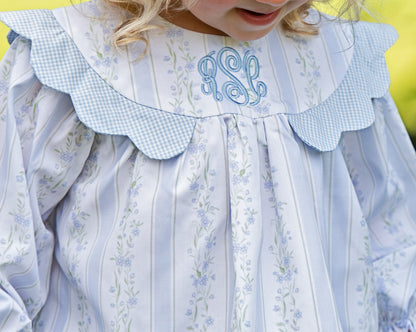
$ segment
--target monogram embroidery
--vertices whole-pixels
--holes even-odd
[[[266,96],[267,92],[267,85],[262,81],[255,81],[259,78],[260,72],[260,67],[258,59],[255,55],[249,53],[251,51],[246,51],[243,57],[234,49],[230,47],[224,47],[216,55],[214,50],[200,60],[198,64],[198,70],[202,78],[201,90],[206,95],[212,95],[216,101],[223,101],[224,97],[229,100],[240,105],[244,106],[248,105],[253,106],[259,104],[262,97]],[[217,75],[219,71],[225,75],[228,79],[222,86],[220,91],[218,87],[217,79]],[[245,85],[235,76],[239,73],[243,74],[247,85]]]

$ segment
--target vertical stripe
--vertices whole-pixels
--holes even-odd
[[[315,176],[312,167],[311,160],[311,156],[316,158],[312,159],[315,163],[317,170],[315,174],[319,175],[318,180],[322,180],[321,175],[330,178],[330,183],[332,183],[332,178],[333,174],[332,169],[332,162],[330,166],[332,170],[324,174],[321,170],[325,170],[323,163],[323,154],[316,154],[315,152],[309,153],[305,145],[302,145],[303,159],[305,164],[309,182],[311,187],[311,191],[314,213],[321,238],[320,243],[322,243],[322,247],[327,250],[323,252],[325,264],[322,262],[322,271],[328,272],[328,265],[331,266],[328,256],[329,249],[324,246],[328,244],[326,238],[330,238],[329,234],[325,230],[324,228],[326,224],[319,216],[317,205],[319,202],[323,203],[320,198],[316,193],[316,185],[314,181]],[[318,306],[322,303],[331,304],[332,314],[337,317],[334,321],[336,322],[338,330],[341,331],[340,321],[337,312],[336,302],[331,288],[328,287],[330,282],[331,276],[327,273],[328,281],[323,284],[322,281],[317,284],[317,292],[319,296]],[[326,304],[325,307],[321,306],[319,312],[328,312],[329,308]],[[314,271],[313,275],[318,275],[319,272],[316,265],[312,267]],[[332,321],[327,327],[323,326],[323,332],[327,329],[333,328]],[[326,208],[332,210],[331,205]],[[332,228],[332,219],[329,222]],[[333,153],[329,153],[332,159]],[[324,324],[328,321],[326,320],[321,324]],[[334,193],[330,189],[331,194]],[[322,205],[319,206],[322,210]]]
[[[218,122],[221,129],[221,133],[223,149],[223,155],[225,175],[226,210],[226,214],[224,232],[224,243],[225,273],[226,277],[225,282],[226,285],[224,294],[225,296],[225,306],[226,310],[225,312],[224,327],[224,331],[227,332],[229,331],[231,324],[231,317],[229,307],[232,302],[230,298],[229,283],[230,274],[229,273],[229,259],[231,250],[230,249],[228,236],[231,234],[229,226],[231,222],[230,213],[231,206],[230,205],[230,184],[229,163],[226,144],[227,140],[224,134],[225,129],[223,119],[218,117]]]
[[[384,168],[384,174],[388,174],[389,164],[387,160],[387,156],[385,156],[384,151],[384,144],[382,144],[382,139],[380,136],[379,132],[376,127],[373,126],[372,129],[373,135],[374,133],[375,143],[376,143],[375,146],[377,149],[379,157],[382,159]],[[372,156],[368,152],[367,157]],[[384,134],[383,137],[384,138],[385,138]],[[377,120],[378,119],[374,120],[377,121]],[[372,147],[373,149],[375,148],[373,147]],[[383,142],[386,143],[388,142]]]
[[[225,231],[225,253],[227,260],[227,267],[226,271],[227,275],[227,300],[226,328],[225,332],[229,332],[232,328],[234,299],[234,293],[236,281],[236,275],[234,266],[233,247],[232,233],[231,196],[230,158],[228,148],[229,128],[228,123],[231,119],[232,115],[228,117],[222,120],[221,119],[224,155],[226,160],[225,167],[226,182],[227,208],[227,215]]]
[[[416,271],[416,256],[413,252],[414,258],[407,272],[407,276],[405,285],[404,289],[404,293],[402,297],[402,302],[400,308],[405,311],[409,310],[410,299],[414,296],[414,291],[415,291],[413,287],[416,285],[416,276],[414,272]],[[415,248],[411,251],[415,252]]]
[[[156,195],[154,215],[154,281],[153,285],[154,291],[154,331],[172,331],[172,298],[173,286],[172,282],[173,260],[172,251],[173,243],[172,234],[174,231],[174,216],[176,205],[176,197],[177,183],[180,163],[177,158],[165,160],[161,166],[161,173],[159,185]]]
[[[282,47],[282,42],[280,34],[278,31],[273,31],[275,32],[268,34],[267,39],[269,40],[268,44],[270,47],[271,56],[275,60],[271,63],[276,63],[280,66],[274,66],[274,76],[279,79],[279,83],[277,84],[281,90],[281,94],[283,101],[285,105],[289,106],[288,112],[292,113],[298,110],[299,106],[297,103],[298,98],[295,94],[294,83],[289,70],[287,66],[288,60],[284,51]]]
[[[49,145],[55,146],[57,142],[53,143],[52,141],[56,136],[60,136],[57,133],[63,129],[64,125],[62,125],[66,122],[69,117],[73,116],[73,112],[69,112],[63,117],[52,117],[48,119],[48,126],[45,126],[45,129],[39,137],[39,140],[44,144],[38,144],[33,146],[32,156],[37,156],[33,160],[33,164],[37,164],[40,165],[44,164],[46,156],[46,151]],[[32,186],[35,179],[37,179],[36,174],[41,171],[41,167],[37,167],[32,173],[28,172],[27,177],[31,179],[31,181],[28,185],[29,191]],[[47,130],[49,126],[55,129],[52,132]],[[68,172],[70,171],[66,170]]]
[[[348,323],[346,327],[349,331],[351,328],[350,323],[354,320],[350,317],[349,306],[349,285],[350,279],[351,257],[352,235],[352,221],[353,211],[352,194],[350,190],[349,195],[349,214],[348,223],[347,242],[348,246],[346,249],[346,267],[345,288],[344,295],[345,293],[345,306],[346,318]]]
[[[332,227],[333,221],[332,223],[333,209],[333,195],[334,187],[333,189],[334,171],[334,158],[332,152],[329,155],[329,172],[328,177],[329,181],[327,189],[327,193],[328,193],[327,197],[328,201],[327,206],[327,245],[328,255],[327,260],[328,258],[329,274],[332,281],[333,279],[333,268],[332,259],[333,259],[332,255],[333,251],[332,244]]]
[[[306,167],[306,170],[308,174],[307,178],[310,186],[310,191],[312,195],[314,215],[315,215],[315,219],[318,223],[318,231],[320,232],[321,242],[323,238],[323,237],[321,233],[320,220],[319,215],[318,217],[317,206],[318,202],[317,198],[315,185],[314,180],[314,176],[312,170],[310,158],[310,154],[307,152],[307,148],[303,143],[301,147],[303,155],[302,161],[303,160]],[[322,169],[322,165],[320,165],[321,167]]]
[[[111,234],[113,234],[117,224],[117,219],[120,214],[120,189],[119,184],[120,170],[118,165],[115,171],[114,180],[114,196],[111,196],[110,193],[107,193],[109,199],[113,199],[112,204],[104,205],[102,207],[109,207],[114,213],[114,218],[112,223],[106,223],[102,228],[102,234],[107,234],[107,237],[102,237],[103,244],[101,249],[102,251],[101,258],[98,266],[104,267],[104,260],[107,255],[108,250],[108,246],[111,239]],[[103,278],[106,276],[100,268],[99,279],[99,283],[97,291],[99,300],[98,301],[100,308],[104,308],[103,302],[104,298],[103,296],[105,293],[103,289]]]
[[[268,328],[268,323],[271,324],[271,320],[268,322],[266,318],[266,312],[265,297],[270,298],[271,289],[264,290],[264,272],[265,266],[272,263],[270,259],[263,260],[263,255],[269,251],[267,247],[268,240],[266,240],[268,229],[266,227],[266,221],[272,220],[272,222],[276,223],[280,222],[276,218],[278,213],[274,209],[270,203],[269,199],[266,197],[264,181],[262,181],[261,192],[262,208],[265,216],[262,221],[263,225],[263,242],[260,256],[259,269],[260,273],[259,278],[259,287],[261,295],[259,301],[261,308],[262,331],[267,332]],[[269,153],[269,142],[267,141],[265,123],[267,120],[263,119],[260,123],[261,129],[260,128],[261,133],[258,133],[259,138],[259,143],[261,146],[263,165],[263,174],[260,174],[260,179],[262,175],[266,180],[267,176],[267,173],[270,172],[272,185],[274,186],[275,182],[273,178]],[[273,197],[277,200],[275,188],[273,186],[272,191]],[[273,215],[269,217],[270,209]],[[255,128],[259,131],[259,125]],[[266,279],[266,285],[270,287]],[[266,264],[263,262],[266,261]]]
[[[84,291],[86,299],[88,299],[88,302],[96,304],[92,308],[88,305],[87,315],[95,316],[95,320],[98,324],[102,324],[102,317],[101,313],[93,309],[98,308],[98,295],[91,297],[91,290],[95,288],[96,290],[97,282],[97,270],[100,274],[100,266],[92,268],[90,260],[92,260],[95,262],[99,262],[100,255],[98,254],[93,255],[94,251],[97,247],[96,248],[96,243],[99,238],[99,234],[101,230],[100,224],[102,223],[99,206],[99,183],[97,183],[94,192],[94,205],[96,214],[95,217],[90,219],[96,223],[95,235],[91,236],[93,244],[89,245],[91,249],[87,251],[87,257],[85,261],[85,270],[84,268],[85,275],[84,279],[86,282],[86,286]],[[91,324],[89,329],[92,329]],[[103,329],[98,329],[99,332]],[[89,232],[90,235],[93,232]],[[87,242],[90,244],[90,241]],[[97,331],[97,325],[96,328]]]
[[[225,246],[225,268],[226,280],[225,301],[226,309],[224,323],[225,321],[225,327],[224,331],[227,332],[230,330],[231,326],[232,313],[230,309],[230,303],[232,303],[232,287],[230,284],[230,278],[234,275],[229,271],[230,265],[233,262],[229,260],[231,251],[230,245],[231,241],[230,237],[231,235],[230,225],[231,221],[230,214],[230,200],[228,195],[229,191],[227,191],[227,213],[226,224],[224,229],[225,239],[224,238]],[[229,186],[228,181],[227,179],[227,186]]]
[[[102,267],[108,243],[107,242],[113,231],[114,226],[117,225],[117,217],[119,213],[120,206],[119,201],[119,190],[118,186],[119,170],[123,160],[123,154],[129,155],[131,151],[127,152],[123,149],[116,149],[114,143],[114,137],[111,138],[112,153],[113,159],[106,165],[111,166],[116,161],[118,161],[114,174],[114,180],[109,183],[105,183],[105,190],[100,190],[100,192],[105,192],[106,194],[96,198],[97,215],[98,223],[97,237],[94,248],[91,251],[91,261],[89,265],[88,283],[90,292],[90,297],[91,301],[98,310],[95,312],[98,331],[104,331],[103,312],[99,309],[103,308],[102,297],[106,292],[103,288],[103,279],[104,275]],[[99,189],[104,184],[100,183],[96,190],[98,195]],[[108,170],[101,169],[102,174],[106,174]],[[99,216],[104,215],[104,220]],[[97,273],[99,282],[97,284]],[[130,146],[132,151],[133,146]]]
[[[159,97],[158,84],[156,80],[155,67],[153,60],[152,49],[151,44],[149,41],[148,49],[149,65],[150,63],[149,68],[151,68],[151,75],[150,73],[145,77],[151,77],[152,79],[153,87],[152,91],[155,91],[156,93],[155,99],[157,102],[157,106],[160,110],[161,106],[161,102]],[[149,34],[147,32],[146,35],[146,39],[149,40]]]
[[[153,300],[155,294],[154,281],[153,279],[156,273],[155,269],[154,260],[155,259],[154,254],[155,247],[154,246],[155,241],[154,237],[155,231],[155,225],[157,221],[155,220],[156,208],[156,202],[157,202],[156,198],[160,187],[161,169],[161,161],[158,161],[157,172],[157,177],[155,189],[152,202],[151,219],[150,217],[151,222],[150,229],[150,247],[151,249],[149,255],[149,259],[150,265],[149,269],[150,273],[149,280],[149,307],[150,311],[149,320],[149,332],[153,331],[154,320],[158,319],[157,318],[154,313]]]
[[[306,248],[305,236],[303,226],[301,220],[302,220],[301,213],[299,209],[299,203],[295,194],[296,192],[294,185],[294,182],[290,168],[290,164],[287,151],[286,150],[286,146],[283,145],[282,135],[278,118],[275,118],[276,123],[281,146],[284,155],[286,170],[288,177],[289,182],[291,189],[292,198],[296,212],[298,227],[300,231],[300,235],[302,242],[303,253],[306,260],[306,266],[308,273],[309,286],[311,291],[312,291],[313,307],[316,325],[316,331],[321,331],[320,321],[317,312],[316,293],[311,272],[311,264],[309,254]]]
[[[337,76],[341,76],[340,80],[335,79],[335,74],[334,69],[332,66],[331,59],[328,53],[328,47],[336,45],[336,44],[325,43],[322,37],[318,40],[322,43],[322,48],[324,52],[326,60],[325,63],[329,68],[328,68],[332,83],[332,89],[336,89],[339,84],[341,83],[343,76],[344,75],[339,75]],[[338,63],[336,63],[335,68],[338,72],[339,72],[341,68],[346,68],[344,67]],[[339,51],[339,50],[332,53],[331,54],[331,55],[338,54]],[[323,29],[321,30],[325,31],[328,29]],[[344,74],[345,76],[345,71]]]
[[[259,259],[257,266],[259,267],[257,277],[257,283],[256,287],[257,291],[256,322],[256,328],[258,331],[262,331],[266,332],[266,325],[264,321],[264,307],[263,298],[264,292],[263,294],[262,275],[262,255],[258,255]]]
[[[261,331],[267,332],[267,327],[266,316],[264,300],[265,294],[266,294],[263,285],[263,272],[262,274],[263,269],[262,267],[263,263],[261,259],[260,272],[260,277],[259,275],[260,284],[259,288],[261,291],[261,298],[259,304],[260,302],[261,307],[261,311],[262,319],[260,319],[262,322],[262,329],[259,330]]]
[[[366,190],[367,196],[371,197],[370,203],[366,212],[369,216],[373,213],[377,202],[373,203],[373,199],[376,198],[378,184],[387,181],[387,177],[380,177],[378,178],[374,171],[387,175],[389,172],[388,164],[386,157],[383,153],[383,146],[376,128],[374,126],[369,129],[371,130],[366,130],[362,133],[356,133],[359,144],[362,162],[368,167],[368,173],[370,174],[374,188],[368,189],[368,184]],[[381,247],[383,242],[378,236],[377,232],[374,231],[369,223],[369,229],[372,237]],[[370,166],[370,162],[375,162],[377,162],[377,166],[380,170],[374,169]],[[367,142],[364,144],[360,143],[363,139]],[[385,168],[382,171],[381,168]]]
[[[70,300],[70,287],[68,281],[56,260],[55,260],[53,264],[50,280],[50,285],[48,297],[49,301],[48,300],[40,312],[39,318],[37,321],[38,325],[41,321],[43,326],[42,331],[64,331],[65,323],[69,322]]]
[[[70,287],[68,283],[66,278],[61,271],[58,265],[56,269],[56,274],[58,277],[57,287],[54,291],[56,295],[55,297],[57,306],[58,308],[57,312],[55,316],[55,320],[53,325],[51,331],[63,331],[65,327],[65,323],[69,324],[70,320],[70,316],[71,308],[70,306],[71,302],[71,298]],[[63,281],[61,286],[61,282],[58,281]]]
[[[346,181],[345,177],[349,175],[345,167],[345,162],[339,149],[332,153],[332,169],[333,175],[331,181],[331,203],[330,207],[331,211],[329,222],[331,224],[329,233],[331,246],[331,259],[329,263],[331,267],[331,274],[330,276],[340,320],[343,327],[347,326],[347,319],[345,315],[345,294],[344,290],[345,278],[346,259],[347,244],[348,224],[350,209],[349,205],[345,203],[347,198],[351,195],[349,183],[346,187]]]
[[[354,46],[354,35],[347,36],[347,34],[343,28],[343,26],[340,26],[340,29],[334,29],[334,33],[339,45],[343,44],[342,45],[345,51],[341,52],[339,52],[340,48],[336,52],[343,56],[345,64],[349,64],[352,58],[347,56],[349,55],[346,51]],[[350,34],[353,30],[351,28],[349,32]],[[351,37],[351,40],[348,40],[348,37]],[[348,45],[346,44],[349,43]]]
[[[140,102],[145,105],[147,105],[147,103],[138,99],[136,93],[136,88],[135,90],[136,84],[134,79],[135,77],[133,70],[134,72],[134,66],[132,69],[132,62],[136,59],[131,59],[130,50],[129,51],[129,46],[126,46],[125,51],[126,49],[126,53],[128,65],[130,76],[130,82],[131,82],[130,86],[132,91],[133,99],[135,102],[140,103]],[[138,75],[136,76],[140,77],[142,76]],[[147,68],[148,68],[148,66],[144,66]],[[146,76],[144,77],[148,77],[150,76]],[[139,86],[138,83],[137,86]]]
[[[267,140],[265,134],[264,119],[255,122],[255,126],[258,145],[259,175],[258,177],[259,187],[260,207],[262,211],[262,217],[260,221],[262,225],[260,248],[258,258],[258,278],[256,287],[257,289],[257,307],[256,320],[258,323],[256,327],[259,331],[267,332],[267,327],[265,313],[264,297],[265,295],[263,285],[263,254],[268,251],[265,247],[265,224],[269,217],[267,213],[269,211],[265,205],[268,200],[264,191],[264,182],[263,180],[267,173],[270,169],[270,163],[265,162],[269,159],[267,148]]]
[[[6,174],[6,181],[4,189],[5,189],[4,193],[3,194],[2,200],[0,203],[0,210],[3,210],[6,199],[7,198],[9,197],[8,192],[8,188],[12,189],[11,185],[9,188],[10,174],[12,170],[12,169],[15,170],[11,166],[12,162],[16,160],[13,157],[16,151],[21,151],[21,147],[17,144],[16,145],[17,135],[17,131],[14,131],[12,136],[10,138],[10,135],[6,135],[6,142],[4,142],[5,147],[9,147],[8,154],[9,155],[7,159],[9,163],[1,163],[2,167],[0,171],[1,171],[0,175]]]
[[[371,179],[371,188],[370,188],[368,183],[366,187],[369,198],[368,210],[367,213],[369,213],[369,211],[373,211],[374,207],[374,199],[376,184],[376,179],[374,174],[371,169],[367,160],[366,155],[363,150],[363,146],[360,134],[357,132],[355,135],[357,139],[357,143],[359,150],[359,154],[364,165],[367,171],[369,176],[365,177],[368,179]],[[357,150],[356,148],[355,151]]]
[[[376,188],[377,182],[374,173],[371,168],[367,160],[368,154],[367,157],[363,150],[363,146],[361,137],[360,133],[356,132],[355,136],[357,140],[357,144],[362,163],[365,167],[367,172],[367,176],[362,179],[366,181],[365,190],[366,188],[366,197],[368,201],[368,207],[366,211],[364,211],[365,215],[369,216],[373,210],[374,212],[374,200],[376,192]],[[369,232],[371,233],[371,237],[380,245],[382,244],[382,240],[380,240],[377,233],[369,226]],[[369,178],[371,181],[371,187],[368,182]],[[361,168],[361,173],[364,170]],[[357,151],[357,149],[354,150]]]
[[[338,39],[336,35],[337,28],[331,29],[325,28],[327,29],[321,29],[320,32],[325,42],[323,45],[327,59],[326,63],[330,66],[331,77],[334,85],[334,88],[341,83],[345,75],[348,63],[345,61],[347,60],[344,56],[348,50],[342,50],[342,45],[339,44]]]
[[[139,59],[142,54],[136,51],[135,46],[132,45],[130,51],[130,56],[135,58],[128,57],[128,64],[130,68],[130,74],[133,87],[135,101],[143,105],[151,106],[157,108],[161,108],[161,103],[159,98],[158,87],[156,79],[155,69],[153,60],[151,38],[149,40],[149,34],[146,34],[146,37],[149,42],[148,48],[148,53]],[[129,54],[129,47],[127,47],[127,57]],[[144,80],[147,84],[143,84]]]
[[[42,124],[40,117],[36,125],[36,130],[34,133],[33,141],[37,141],[44,133],[43,133],[49,124],[49,122],[50,118],[49,118],[44,122]],[[66,119],[72,115],[73,115],[74,109],[74,108],[69,97],[65,97],[65,102],[61,101],[58,103],[60,104],[59,108],[61,112],[65,107],[65,112],[69,113],[65,116],[65,120]],[[44,142],[41,143],[43,144],[38,144],[42,147],[44,146]],[[58,94],[58,91],[54,93]],[[44,103],[45,101],[46,97],[43,101]],[[45,89],[49,89],[47,88],[45,87]],[[43,121],[46,119],[42,119]],[[64,123],[64,121],[61,122]]]
[[[55,324],[57,320],[58,314],[62,303],[67,303],[66,299],[68,295],[68,287],[62,287],[61,284],[62,273],[60,271],[59,267],[54,270],[54,266],[58,266],[56,261],[54,261],[52,268],[50,282],[50,289],[53,290],[66,290],[66,294],[65,291],[61,291],[57,292],[55,296],[53,297],[57,304],[53,308],[54,312],[52,320],[50,320],[50,324],[49,329],[51,331],[55,331]],[[47,316],[51,318],[51,311],[43,309],[43,310],[47,311]],[[65,302],[60,300],[61,295],[66,295],[64,296]],[[48,295],[51,296],[51,294]],[[42,310],[41,313],[42,316]]]
[[[278,79],[276,71],[277,69],[275,65],[277,62],[275,59],[273,59],[271,48],[271,44],[270,43],[266,43],[267,49],[267,54],[272,73],[274,80],[274,84],[277,88],[280,100],[282,100],[282,92],[281,87],[279,83],[279,79]],[[282,103],[283,107],[285,108],[285,112],[288,112],[287,105],[286,103]]]
[[[66,279],[64,279],[66,282],[66,287],[62,287],[68,289],[68,293],[66,297],[65,298],[67,299],[66,304],[68,304],[62,307],[66,307],[66,312],[65,310],[61,310],[59,311],[63,313],[64,316],[66,314],[67,319],[62,319],[60,315],[57,317],[59,317],[57,321],[58,323],[55,328],[56,331],[67,331],[74,332],[69,330],[69,328],[72,322],[71,318],[73,309],[75,306],[72,305],[72,299],[74,292],[65,275],[62,276]]]
[[[174,194],[173,217],[172,224],[171,247],[171,262],[172,260],[171,269],[171,297],[170,301],[171,301],[172,312],[171,313],[172,325],[171,327],[172,331],[176,331],[176,305],[175,301],[176,297],[176,269],[175,271],[176,263],[175,261],[176,257],[176,228],[177,214],[178,194],[177,196],[179,180],[185,159],[183,154],[179,158],[177,172],[175,184]]]

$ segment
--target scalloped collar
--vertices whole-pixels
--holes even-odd
[[[242,43],[226,37],[202,34],[177,27],[158,17],[153,23],[164,30],[152,30],[146,35],[149,42],[149,51],[140,61],[136,61],[145,49],[143,43],[136,43],[129,47],[118,50],[112,47],[111,38],[112,31],[121,23],[119,16],[90,2],[76,6],[60,8],[53,11],[55,18],[71,38],[90,66],[112,87],[127,98],[144,105],[172,113],[198,117],[212,116],[229,113],[236,113],[254,117],[262,117],[280,113],[299,113],[319,104],[331,94],[340,84],[350,63],[353,53],[353,38],[350,25],[343,24],[334,25],[322,24],[322,34],[311,38],[289,37],[277,28],[267,36],[258,40]],[[313,11],[310,20],[318,20],[317,14]]]
[[[370,98],[382,97],[388,91],[389,79],[384,60],[384,53],[396,39],[396,32],[389,26],[364,23],[349,25],[332,23],[324,19],[318,36],[308,39],[288,37],[277,29],[258,41],[238,43],[229,38],[205,35],[184,30],[159,19],[154,23],[164,26],[164,31],[154,31],[149,35],[150,51],[141,61],[133,61],[141,54],[143,46],[138,43],[120,51],[112,49],[109,35],[118,22],[115,18],[103,20],[93,18],[102,16],[113,17],[91,2],[76,6],[61,8],[52,11],[44,10],[1,13],[0,18],[16,32],[32,41],[31,64],[41,82],[60,91],[70,94],[80,120],[97,132],[129,136],[138,148],[151,158],[168,159],[184,151],[192,136],[194,125],[198,118],[236,112],[251,117],[262,117],[286,113],[293,129],[305,143],[321,151],[328,151],[335,148],[343,131],[368,127],[375,120]]]

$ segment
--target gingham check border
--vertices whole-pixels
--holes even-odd
[[[33,10],[27,11],[0,13],[0,19],[13,30],[8,39],[13,40],[18,34],[32,41],[31,63],[39,79],[42,83],[60,91],[70,94],[80,120],[87,126],[100,133],[129,136],[138,149],[152,159],[167,159],[182,153],[190,142],[197,119],[167,112],[140,104],[128,99],[112,88],[91,68],[67,33],[59,24],[50,10]],[[389,25],[359,22],[354,25],[354,53],[350,67],[338,88],[322,103],[301,113],[287,114],[289,122],[296,134],[308,145],[320,151],[330,151],[335,149],[343,132],[366,128],[374,122],[374,111],[371,99],[384,96],[388,91],[390,80],[384,56],[385,51],[397,40],[397,32]]]
[[[109,86],[88,64],[72,40],[58,23],[50,10],[33,10],[27,11],[0,13],[0,18],[15,32],[9,35],[9,39],[15,38],[17,34],[29,39],[32,41],[31,64],[39,80],[45,85],[70,95],[79,118],[83,123],[95,131],[102,133],[128,136],[141,151],[150,158],[159,159],[166,159],[176,156],[185,150],[192,137],[196,119],[166,112],[145,106],[128,99]]]
[[[354,23],[354,53],[351,63],[343,80],[337,89],[322,103],[302,113],[288,115],[289,122],[296,133],[306,144],[320,151],[330,151],[336,148],[340,139],[342,132],[363,129],[368,127],[374,122],[375,117],[372,99],[382,97],[387,94],[390,83],[390,78],[385,59],[385,53],[397,39],[397,31],[389,25],[363,22]]]

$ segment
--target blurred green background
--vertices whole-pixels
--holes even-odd
[[[416,31],[416,11],[415,0],[367,0],[367,6],[373,15],[373,18],[368,15],[364,14],[362,19],[374,21],[375,20],[393,25],[398,31],[400,36],[399,40],[387,54],[387,61],[390,69],[392,81],[390,90],[399,108],[401,115],[410,134],[416,143]],[[0,11],[5,11],[38,8],[52,8],[71,4],[70,0],[18,0],[7,2],[2,0],[0,6]],[[8,48],[6,36],[8,30],[4,25],[0,24],[0,59]],[[71,0],[75,2],[80,0]],[[330,12],[329,8],[325,10]]]

